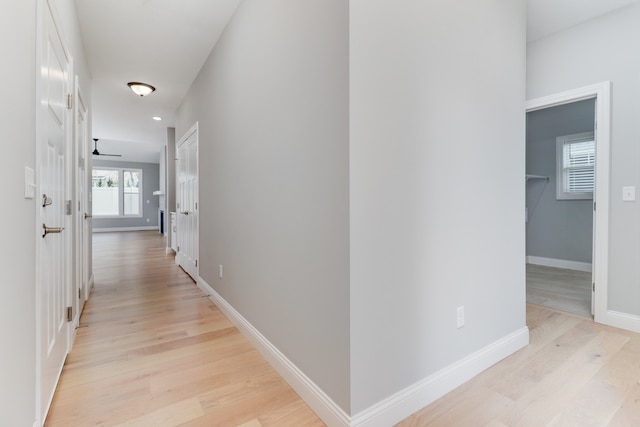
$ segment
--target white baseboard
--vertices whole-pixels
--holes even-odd
[[[176,252],[170,247],[166,247],[165,249],[165,253],[167,254],[171,254]]]
[[[413,385],[402,390],[354,416],[351,423],[352,427],[384,427],[393,425],[404,419],[433,402],[447,393],[458,387],[498,362],[529,344],[529,329],[525,326],[478,351],[446,367]]]
[[[134,231],[151,231],[153,230],[158,231],[160,227],[156,226],[144,226],[142,227],[126,227],[104,228],[93,228],[93,233],[108,232],[113,232]]]
[[[197,282],[199,288],[203,290],[218,307],[312,409],[329,427],[388,427],[406,418],[482,372],[491,366],[529,344],[529,331],[526,326],[512,333],[459,361],[439,371],[417,383],[385,399],[353,417],[348,415],[310,379],[288,359],[205,281],[200,277]]]
[[[527,256],[525,261],[529,264],[551,267],[574,270],[586,272],[592,272],[592,263],[581,262],[565,260],[549,258],[533,256]]]
[[[611,326],[630,331],[640,333],[640,316],[623,313],[614,311],[608,310],[605,315],[606,317],[601,323]]]
[[[319,387],[282,353],[208,284],[202,278],[198,278],[198,287],[204,291],[216,305],[256,348],[271,365],[314,411],[323,422],[329,426],[344,427],[350,426],[350,417]]]

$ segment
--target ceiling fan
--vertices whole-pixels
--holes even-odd
[[[120,157],[123,155],[119,154],[112,154],[100,153],[97,148],[98,138],[93,138],[95,144],[93,153],[91,154],[98,156],[105,156]]]

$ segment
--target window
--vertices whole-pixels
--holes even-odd
[[[101,169],[93,169],[92,174],[92,191],[93,215],[97,217],[142,217],[142,170],[134,169],[106,168]]]
[[[557,192],[556,199],[561,200],[584,199],[592,199],[594,188],[595,142],[593,132],[559,136],[556,143],[557,149]]]

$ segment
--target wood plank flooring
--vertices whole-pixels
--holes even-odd
[[[437,426],[536,427],[543,426],[606,426],[627,427],[640,426],[640,334],[595,324],[591,319],[534,305],[527,304],[527,323],[530,329],[530,345],[490,368],[481,374],[400,423],[398,427]]]
[[[591,317],[591,273],[579,271],[527,264],[526,269],[526,296],[527,302],[544,306],[584,316]]]
[[[46,423],[46,427],[121,426],[235,426],[248,427],[324,425],[187,276],[174,263],[173,257],[164,254],[164,240],[155,231],[94,234],[94,270],[96,285],[86,306],[73,350],[69,355]],[[527,320],[531,336],[530,345],[492,367],[465,384],[403,421],[397,426],[485,426],[489,427],[522,426],[640,426],[640,335],[596,324],[590,319],[528,303]]]
[[[322,422],[200,290],[188,276],[175,265],[173,256],[165,254],[165,240],[156,232],[128,232],[124,233],[95,233],[94,238],[94,268],[95,286],[85,308],[74,347],[67,359],[46,424],[47,427],[64,426],[232,426],[255,427],[280,426],[324,426]]]

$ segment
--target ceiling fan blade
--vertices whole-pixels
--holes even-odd
[[[92,153],[93,155],[100,156],[123,157],[119,154],[112,154],[100,153],[97,148],[97,143],[99,139],[97,138],[93,138],[94,143],[94,147],[95,147]]]

